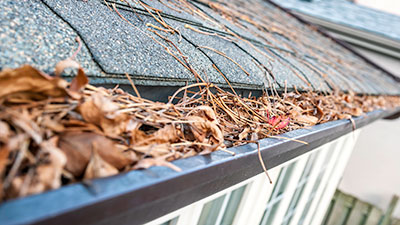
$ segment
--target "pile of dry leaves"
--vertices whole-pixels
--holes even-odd
[[[171,98],[169,103],[154,102],[127,93],[117,87],[111,90],[88,85],[88,79],[81,68],[71,59],[59,63],[56,67],[56,76],[52,77],[29,66],[24,66],[17,69],[6,69],[0,72],[0,199],[3,200],[38,193],[70,183],[82,180],[113,175],[123,171],[146,168],[156,165],[167,166],[175,170],[180,170],[168,161],[200,154],[206,154],[216,150],[224,150],[228,147],[276,135],[284,132],[333,120],[349,118],[377,108],[384,108],[400,106],[399,97],[387,97],[357,96],[350,94],[323,95],[315,93],[289,93],[281,95],[265,95],[259,98],[238,96],[233,89],[230,93],[208,83],[196,83],[180,89]],[[67,67],[78,67],[77,75],[70,84],[58,76]]]

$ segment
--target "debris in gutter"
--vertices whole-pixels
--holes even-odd
[[[59,63],[56,67],[57,75],[67,67],[77,68],[77,75],[70,83],[59,77],[46,74],[28,65],[15,69],[5,69],[0,72],[0,197],[2,201],[58,188],[63,185],[88,179],[109,176],[134,169],[144,169],[153,166],[166,166],[177,171],[181,170],[169,161],[201,154],[207,154],[217,150],[223,150],[230,152],[226,148],[270,137],[289,131],[339,119],[348,119],[376,109],[387,109],[400,106],[400,96],[358,96],[352,93],[325,95],[311,92],[303,93],[296,92],[273,95],[266,93],[258,98],[251,96],[245,97],[237,95],[233,88],[231,93],[209,83],[195,83],[179,89],[170,99],[168,103],[154,102],[125,92],[117,87],[110,89],[91,86],[82,68],[72,58]]]

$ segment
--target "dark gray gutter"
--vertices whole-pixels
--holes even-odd
[[[81,183],[65,186],[57,190],[6,202],[0,205],[0,224],[114,224],[142,224],[190,204],[256,175],[263,171],[258,160],[256,143],[241,146],[228,149],[235,152],[235,156],[219,151],[203,156],[197,156],[172,162],[183,170],[178,173],[165,167],[153,167],[147,170],[133,171],[102,179],[97,179],[85,184]],[[281,136],[298,139],[310,143],[307,145],[283,139],[265,139],[260,141],[261,153],[269,169],[301,155],[335,139],[353,131],[352,124],[347,120],[340,120],[314,126],[309,129],[302,129],[289,132]],[[364,116],[354,118],[356,128],[360,128],[374,121],[400,112],[400,107],[395,110],[387,111],[379,110],[369,113]]]

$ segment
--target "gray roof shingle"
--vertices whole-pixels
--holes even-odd
[[[124,73],[129,73],[138,85],[180,86],[188,82],[194,82],[195,78],[185,61],[205,79],[217,84],[226,85],[224,79],[214,65],[224,74],[235,88],[262,89],[276,79],[277,87],[283,89],[286,81],[289,89],[295,87],[305,90],[329,91],[335,88],[345,91],[374,94],[400,94],[400,86],[384,73],[335,42],[265,1],[260,0],[244,1],[188,1],[184,4],[176,5],[162,1],[144,1],[153,15],[179,31],[174,33],[161,31],[167,29],[158,22],[136,1],[122,1],[100,0],[78,1],[73,0],[51,1],[16,1],[6,0],[0,2],[3,9],[0,15],[0,67],[16,67],[27,62],[47,72],[52,72],[55,64],[59,61],[71,56],[77,45],[74,40],[78,34],[83,41],[84,45],[77,59],[85,69],[93,84],[109,84],[128,83]],[[167,42],[149,30],[149,28],[172,41]],[[118,11],[129,23],[120,17],[112,8],[114,4]],[[160,29],[150,28],[149,24],[160,27]],[[176,58],[166,51],[166,46]],[[190,30],[187,25],[194,28]]]

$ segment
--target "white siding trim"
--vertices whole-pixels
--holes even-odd
[[[332,198],[344,171],[353,149],[355,144],[355,142],[360,133],[360,130],[357,130],[352,133],[347,134],[345,137],[339,159],[334,168],[333,173],[329,179],[326,187],[327,187],[320,201],[321,201],[318,207],[318,211],[314,216],[314,217],[310,223],[312,225],[320,225],[324,217],[326,211]]]
[[[331,158],[328,162],[328,164],[325,170],[324,175],[312,201],[309,211],[308,211],[303,223],[305,225],[309,224],[310,221],[314,212],[315,211],[322,194],[324,194],[323,192],[328,182],[332,172],[335,168],[336,163],[341,152],[345,139],[345,137],[342,137],[332,142],[329,151],[333,151]]]
[[[289,224],[292,225],[297,225],[304,208],[310,196],[312,189],[313,188],[320,171],[321,171],[326,156],[332,143],[333,142],[330,143],[323,146],[318,149],[319,154],[314,164],[311,172],[308,178],[308,180],[300,197],[299,202],[298,202],[293,215]],[[317,155],[317,152],[313,153]]]
[[[268,181],[265,174],[263,173],[256,176],[257,178],[254,182],[249,185],[244,194],[236,216],[232,225],[254,224],[258,224],[263,214],[266,202],[268,201],[273,190],[275,183],[271,184]],[[282,167],[280,166],[272,169],[268,171],[271,178],[273,182],[276,182]]]

